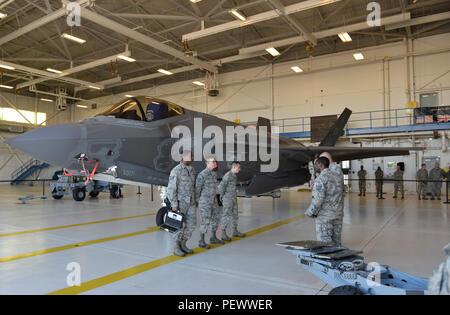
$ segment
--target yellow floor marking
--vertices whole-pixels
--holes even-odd
[[[5,234],[0,234],[0,237],[14,236],[39,232],[55,230],[69,228],[88,225],[103,223],[117,221],[130,219],[143,217],[156,215],[154,214],[156,213],[152,213],[150,214],[146,214],[119,218],[111,219],[96,221],[77,224],[61,226],[38,229],[26,231],[9,233]]]
[[[152,233],[157,231],[160,229],[157,227],[151,227],[145,230],[129,233],[100,239],[89,241],[71,244],[43,250],[36,251],[5,257],[0,258],[0,263],[12,261],[26,258],[41,255],[62,251],[91,245],[106,242],[124,238],[136,236],[144,234]]]
[[[195,248],[194,250],[194,254],[183,257],[180,257],[173,255],[165,257],[127,269],[108,275],[99,278],[84,282],[79,286],[68,287],[60,290],[49,293],[46,295],[73,295],[78,294],[119,281],[158,267],[177,261],[219,247],[224,246],[231,243],[227,243],[223,245],[217,245],[211,244],[211,249]],[[258,234],[281,226],[303,218],[305,216],[301,215],[295,217],[277,222],[273,224],[250,231],[245,234],[247,234],[246,238],[253,236]],[[243,239],[243,238],[232,238],[233,242]]]

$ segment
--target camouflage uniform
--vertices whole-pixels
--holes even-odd
[[[223,177],[221,182],[218,187],[218,191],[220,195],[223,200],[223,212],[221,220],[221,224],[222,230],[225,230],[231,222],[233,229],[237,228],[238,224],[238,215],[237,194],[236,187],[237,181],[237,177],[230,169]]]
[[[342,227],[342,218],[340,218],[339,208],[342,196],[342,187],[336,174],[328,168],[323,170],[317,178],[316,178],[312,193],[313,199],[310,206],[305,213],[310,216],[316,216],[316,232],[318,241],[331,242],[336,242],[333,239],[333,235],[337,235]]]
[[[336,163],[332,163],[329,168],[338,178],[338,181],[340,185],[341,192],[341,196],[337,213],[336,219],[334,223],[333,234],[332,239],[335,244],[339,246],[341,245],[341,235],[343,222],[344,210],[345,190],[344,179],[344,175],[340,166]]]
[[[381,198],[382,197],[382,189],[384,173],[383,172],[381,169],[377,169],[376,173],[375,171],[375,175],[376,181],[375,179],[376,187],[377,197]]]
[[[443,249],[446,257],[442,263],[438,268],[433,274],[429,280],[428,289],[428,294],[433,295],[450,295],[450,243]]]
[[[427,189],[428,172],[426,169],[420,168],[422,169],[419,169],[416,175],[416,178],[418,182],[418,190],[419,200],[421,196],[421,194],[423,198],[426,199]]]
[[[191,236],[196,226],[196,215],[195,192],[195,169],[191,166],[186,166],[181,162],[177,166],[173,168],[170,174],[167,192],[168,198],[172,206],[178,206],[180,212],[184,214],[184,222],[183,227],[179,232],[174,234],[175,241],[182,241],[186,242]]]
[[[397,194],[399,189],[402,195],[402,200],[404,197],[404,188],[403,177],[404,171],[398,170],[396,170],[393,175],[394,183],[394,198],[397,198]]]
[[[200,228],[200,233],[206,234],[210,225],[212,228],[212,218],[217,216],[218,208],[218,204],[216,195],[217,193],[217,177],[215,172],[205,168],[197,177],[195,190],[196,192],[196,199],[199,203],[200,217],[201,221]]]
[[[367,174],[366,170],[361,170],[359,171],[358,171],[357,175],[359,179],[359,188],[360,194],[358,195],[362,195],[365,196],[366,188],[366,174]]]
[[[438,182],[431,182],[430,185],[432,195],[432,199],[434,199],[435,195],[439,200],[440,198],[442,186],[442,180],[446,177],[446,173],[443,169],[439,168],[433,168],[429,173],[429,180],[436,181],[440,181]]]

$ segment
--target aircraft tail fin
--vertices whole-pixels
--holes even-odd
[[[347,108],[346,107],[340,116],[328,133],[324,138],[319,145],[320,146],[334,146],[341,135],[352,113],[352,111]]]
[[[270,135],[271,131],[271,121],[269,119],[262,117],[258,117],[257,125],[257,129],[259,132],[259,127],[263,126],[267,127],[267,131]]]

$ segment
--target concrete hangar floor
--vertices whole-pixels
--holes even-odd
[[[77,202],[68,197],[58,200],[33,200],[21,205],[17,198],[32,193],[39,196],[42,187],[0,185],[0,294],[178,294],[183,295],[222,294],[226,295],[295,294],[326,294],[331,288],[296,264],[295,256],[274,244],[281,242],[315,239],[313,220],[304,217],[303,213],[311,199],[310,193],[284,190],[280,199],[265,197],[247,199],[239,197],[240,229],[249,235],[245,238],[206,250],[198,249],[198,229],[187,245],[195,250],[195,254],[180,258],[172,255],[169,246],[170,234],[155,228],[155,214],[160,205],[159,196],[155,188],[155,201],[151,202],[148,188],[142,195],[136,195],[137,187],[125,186],[123,199],[110,199],[108,194],[101,194],[98,198]],[[362,199],[353,193],[347,196],[343,231],[343,245],[353,249],[363,249],[366,262],[379,262],[408,273],[428,278],[445,257],[441,249],[450,241],[450,212],[448,206],[439,201],[418,201],[415,196],[407,196],[406,200],[378,199],[371,193]],[[68,281],[76,281],[75,270],[79,270],[81,286],[68,288]]]

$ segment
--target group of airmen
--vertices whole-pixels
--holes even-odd
[[[431,196],[432,194],[431,200],[435,200],[435,196],[439,200],[441,200],[442,181],[447,177],[447,173],[441,168],[439,163],[436,163],[434,168],[428,172],[425,164],[423,164],[416,174],[418,199],[429,200],[426,197],[428,190],[428,183]],[[394,194],[393,198],[397,200],[399,190],[401,194],[401,199],[404,199],[404,184],[403,180],[404,172],[398,164],[397,169],[393,174],[394,186]],[[383,184],[384,174],[380,166],[378,167],[375,173],[375,179],[377,198],[383,199]],[[359,196],[365,196],[366,188],[366,178],[367,172],[362,165],[360,170],[357,174],[359,179],[358,181],[359,185]]]
[[[324,242],[331,243],[336,246],[341,246],[341,235],[344,212],[344,203],[345,193],[343,172],[339,165],[333,162],[331,155],[325,151],[314,162],[314,171],[319,174],[312,185],[312,201],[305,213],[308,217],[315,218],[317,240]],[[429,280],[428,289],[428,294],[435,295],[442,294],[446,295],[450,294],[450,243],[444,249],[446,256],[443,262],[435,271]],[[417,174],[418,180],[442,179],[442,176],[446,176],[444,171],[439,168],[439,164],[436,163],[435,168],[428,174],[425,163]],[[403,178],[403,172],[398,165],[395,177],[399,178]],[[380,179],[382,184],[382,171],[380,167],[376,171],[378,181]],[[432,186],[433,194],[438,191],[440,192],[440,185]],[[402,196],[404,191],[402,186],[397,186],[396,193],[400,189]],[[366,172],[361,166],[362,172],[365,178]],[[382,188],[377,186],[377,192],[382,191]],[[364,195],[365,189],[359,192]]]
[[[238,212],[236,187],[237,181],[237,175],[240,171],[240,162],[233,162],[231,170],[226,173],[219,184],[216,175],[217,164],[214,157],[210,157],[206,158],[206,168],[196,176],[194,168],[191,165],[193,157],[191,152],[185,152],[180,163],[172,169],[169,177],[169,181],[167,191],[168,198],[174,212],[180,211],[184,216],[182,229],[174,234],[174,242],[173,253],[178,256],[182,257],[186,254],[192,254],[193,250],[188,248],[186,243],[191,237],[196,227],[197,221],[197,214],[196,209],[199,208],[200,216],[200,234],[199,247],[209,249],[210,245],[205,241],[205,237],[209,229],[212,233],[210,240],[210,244],[221,244],[232,239],[226,234],[227,227],[231,224],[233,237],[245,237],[246,234],[239,232],[237,228],[238,224]],[[216,234],[220,222],[222,231],[221,239],[218,239]],[[223,205],[223,209],[219,205],[219,200]]]

